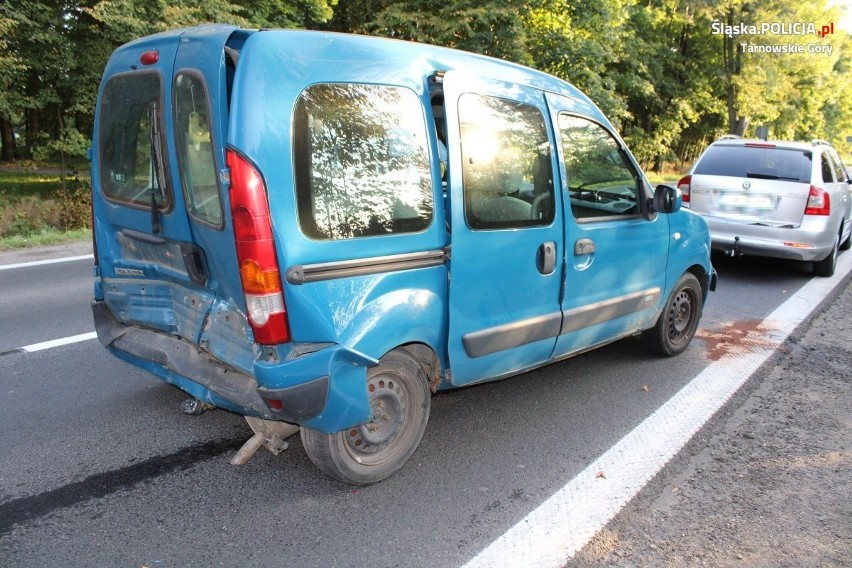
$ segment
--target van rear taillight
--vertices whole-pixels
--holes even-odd
[[[805,214],[808,215],[830,215],[830,198],[828,193],[825,189],[811,185],[809,190],[809,194]]]
[[[144,65],[151,65],[157,63],[159,56],[159,52],[156,50],[150,50],[142,53],[140,57],[140,62]]]
[[[259,171],[242,155],[229,149],[226,156],[231,178],[230,203],[236,249],[249,320],[256,342],[262,344],[276,344],[291,341],[280,275],[271,224],[265,183]]]
[[[691,177],[691,175],[686,175],[680,179],[677,185],[678,189],[681,191],[682,197],[682,201],[685,205],[690,203]]]

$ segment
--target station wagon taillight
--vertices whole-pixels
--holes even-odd
[[[808,215],[830,215],[830,198],[828,193],[825,189],[811,185],[809,190],[809,194],[805,214]]]
[[[682,197],[682,202],[686,204],[690,203],[691,176],[692,175],[686,175],[678,182],[677,187],[681,191]]]
[[[275,344],[288,342],[290,338],[286,309],[271,224],[265,183],[259,171],[242,155],[229,149],[226,157],[231,179],[230,202],[236,248],[241,280],[246,302],[248,317],[256,342],[262,344]]]

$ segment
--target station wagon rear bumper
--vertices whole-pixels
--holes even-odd
[[[765,225],[745,223],[717,217],[705,216],[711,233],[712,249],[731,255],[747,255],[803,261],[821,260],[831,253],[838,230],[836,223],[831,217],[805,216],[799,227],[774,227]]]
[[[256,378],[216,358],[197,346],[177,336],[148,328],[124,324],[116,318],[104,301],[93,301],[92,308],[96,330],[101,343],[118,357],[157,376],[165,382],[173,384],[199,400],[243,415],[294,423],[329,433],[369,421],[371,415],[366,388],[366,367],[378,362],[337,345],[329,345],[309,353],[292,352],[289,356],[277,361],[256,361],[255,366]]]

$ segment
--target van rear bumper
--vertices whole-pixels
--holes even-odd
[[[169,384],[173,384],[199,400],[244,415],[293,423],[330,433],[369,421],[371,414],[366,387],[366,367],[378,364],[374,359],[338,345],[329,345],[310,353],[290,355],[279,361],[257,360],[254,365],[255,377],[225,363],[192,343],[173,335],[152,329],[124,324],[117,319],[105,302],[96,300],[91,303],[95,325],[100,342],[120,359],[150,372]]]
[[[127,325],[117,320],[105,302],[96,300],[91,303],[98,340],[116,356],[157,376],[166,382],[177,386],[191,395],[204,402],[242,414],[268,419],[276,419],[258,393],[255,378],[216,359],[196,346],[178,337],[151,329]]]

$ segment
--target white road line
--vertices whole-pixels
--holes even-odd
[[[82,260],[91,259],[95,258],[93,254],[89,254],[87,255],[83,255],[50,259],[5,265],[0,265],[0,271],[5,270],[28,267],[52,264]]]
[[[830,278],[814,278],[767,317],[760,329],[749,334],[751,340],[749,353],[730,354],[711,364],[655,412],[557,492],[468,562],[464,568],[530,567],[561,567],[619,512],[666,464],[772,354],[835,286],[852,270],[852,253],[839,256],[836,274]]]
[[[26,352],[35,352],[61,346],[89,340],[97,337],[96,332],[91,332],[89,333],[81,334],[33,344],[19,348],[17,351]]]

